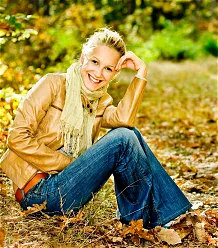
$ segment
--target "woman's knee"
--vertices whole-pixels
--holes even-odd
[[[133,129],[134,128],[119,127],[121,128],[112,129],[110,132],[110,134],[115,138],[113,139],[118,140],[125,143],[125,144],[129,142],[129,141],[133,141],[137,138]]]

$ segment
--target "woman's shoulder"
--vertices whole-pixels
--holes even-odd
[[[66,73],[49,73],[45,75],[39,80],[42,81],[40,80],[44,81],[47,81],[51,83],[57,84],[62,83],[66,80]]]
[[[52,90],[59,90],[64,87],[65,88],[66,73],[48,73],[40,78],[33,88],[33,90],[36,90],[38,88],[50,88]]]

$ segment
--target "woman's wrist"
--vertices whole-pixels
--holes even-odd
[[[141,69],[137,70],[137,72],[136,76],[140,78],[141,77],[145,79],[146,79],[147,71],[146,65],[143,66],[139,68]]]
[[[137,74],[134,76],[139,79],[143,80],[147,82],[147,79],[146,78],[141,76]]]

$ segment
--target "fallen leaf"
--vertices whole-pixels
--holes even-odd
[[[156,233],[159,240],[160,241],[164,241],[168,243],[169,245],[173,245],[181,243],[181,239],[179,235],[176,231],[172,229],[168,229],[164,228],[161,227],[161,230],[155,228],[156,231],[157,229],[157,232]]]
[[[185,226],[187,227],[183,227],[179,229],[176,229],[176,231],[179,235],[181,239],[183,239],[189,235],[193,230],[193,227],[191,226]]]
[[[108,238],[114,243],[118,243],[116,242],[122,243],[123,239],[122,237],[118,237],[108,236]]]
[[[215,246],[216,245],[218,245],[218,238],[213,238],[211,235],[207,235],[207,237],[208,243]]]
[[[134,234],[138,231],[136,230],[141,230],[143,225],[143,220],[141,219],[139,220],[133,220],[130,222],[130,226],[129,226],[122,232],[122,236],[125,237],[126,237],[126,235],[130,234]]]
[[[5,232],[3,228],[1,226],[0,228],[0,247],[4,247],[4,246]]]
[[[206,234],[206,232],[205,231],[202,223],[196,223],[194,227],[194,231],[197,238],[199,242],[204,243],[207,241]]]
[[[60,223],[61,229],[61,231],[71,223],[77,223],[82,221],[83,213],[81,209],[75,217],[59,216],[57,217],[63,221],[63,222]]]
[[[29,215],[35,213],[40,212],[46,216],[47,218],[48,216],[41,211],[45,209],[46,209],[47,202],[45,201],[41,204],[33,204],[33,205],[32,207],[28,207],[28,209],[22,212],[22,215]]]
[[[148,230],[143,228],[143,220],[142,219],[138,220],[134,220],[130,222],[130,226],[129,226],[121,233],[122,237],[126,237],[129,234],[135,235],[130,239],[134,239],[134,241],[133,242],[138,244],[138,239],[142,238],[149,241],[154,242],[154,237],[152,233]]]
[[[140,238],[136,235],[135,235],[131,237],[132,242],[137,245],[140,245]]]
[[[121,222],[118,222],[116,226],[116,230],[122,230],[123,225],[122,224]]]

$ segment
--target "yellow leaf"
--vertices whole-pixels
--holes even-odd
[[[4,246],[5,232],[3,228],[1,226],[0,228],[0,247],[2,247],[3,248]]]

